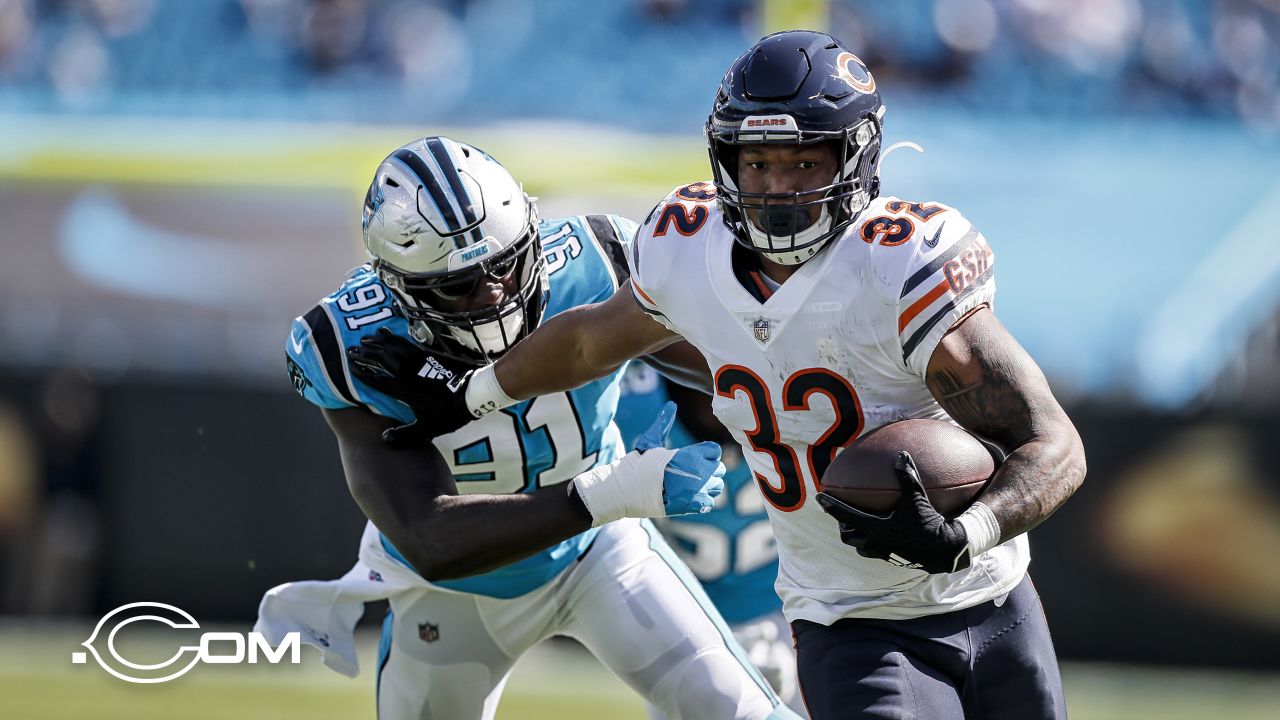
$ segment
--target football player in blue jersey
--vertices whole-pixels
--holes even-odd
[[[328,666],[355,674],[350,634],[366,600],[389,599],[378,661],[379,718],[492,719],[510,669],[525,650],[553,634],[577,638],[623,680],[671,718],[794,718],[759,675],[697,583],[646,518],[706,511],[723,488],[719,445],[707,442],[669,450],[663,445],[676,409],[668,406],[627,454],[613,421],[622,369],[572,391],[549,394],[515,404],[434,441],[415,431],[415,422],[439,409],[414,402],[413,384],[460,378],[506,352],[543,319],[611,296],[627,278],[625,250],[637,226],[621,217],[596,215],[539,220],[535,205],[504,167],[480,149],[442,137],[427,137],[396,149],[380,164],[365,200],[362,225],[372,261],[356,269],[336,291],[294,322],[286,348],[291,379],[302,396],[320,408],[336,436],[350,493],[369,519],[356,567],[339,581],[289,583],[269,591],[260,608],[258,628],[271,637],[293,630],[323,650]],[[706,367],[698,354],[676,346],[654,361],[694,382],[707,383]],[[398,364],[378,348],[415,346],[419,361]]]
[[[708,439],[721,444],[726,469],[725,490],[708,512],[654,520],[656,525],[699,581],[752,661],[782,698],[797,714],[806,714],[798,687],[793,640],[773,584],[778,572],[778,552],[765,507],[750,470],[732,436],[714,416],[708,395],[666,381],[646,363],[629,363],[621,383],[622,395],[615,420],[627,446],[632,448],[668,401],[678,402],[677,420],[667,440],[677,446]],[[656,720],[662,716],[654,707],[650,710]]]

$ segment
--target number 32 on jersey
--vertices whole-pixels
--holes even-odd
[[[778,510],[791,513],[804,505],[807,493],[804,476],[807,471],[815,487],[839,450],[861,435],[864,424],[863,414],[856,391],[846,379],[826,368],[807,368],[794,373],[782,384],[783,413],[814,411],[810,403],[816,393],[825,396],[834,410],[834,419],[821,436],[807,446],[803,467],[796,446],[782,441],[779,422],[768,387],[758,375],[746,367],[728,364],[716,372],[714,382],[716,394],[727,399],[745,394],[756,420],[755,428],[745,434],[752,449],[768,457],[773,462],[779,485],[756,473],[755,477],[764,498]]]

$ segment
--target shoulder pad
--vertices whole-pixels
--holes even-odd
[[[585,215],[586,225],[597,244],[602,254],[610,263],[619,287],[629,279],[629,272],[626,256],[633,242],[637,227],[633,222],[615,215]]]
[[[896,297],[898,315],[896,323],[902,345],[904,362],[921,373],[941,336],[965,313],[978,305],[993,303],[995,289],[994,270],[995,256],[983,235],[959,212],[945,206],[929,204],[940,209],[922,222],[923,227],[902,248],[905,252],[891,263],[891,276],[899,279],[887,289]],[[889,252],[882,252],[880,262]]]
[[[293,321],[285,348],[288,373],[293,388],[306,400],[322,408],[334,409],[357,406],[357,402],[346,374],[345,349],[322,305],[318,305]]]
[[[652,209],[637,233],[630,257],[633,277],[637,273],[642,256],[664,254],[655,247],[669,243],[681,243],[686,238],[692,238],[719,224],[719,210],[715,202],[716,195],[714,185],[706,180],[680,186],[669,193],[666,198]],[[649,282],[656,281],[655,273],[649,273]],[[655,259],[654,264],[665,267],[661,261]]]
[[[856,234],[866,243],[883,247],[894,247],[911,245],[914,241],[923,242],[929,247],[937,244],[937,228],[960,215],[954,209],[940,203],[927,202],[923,203],[907,201],[892,197],[885,197],[874,201],[860,216],[855,224]]]

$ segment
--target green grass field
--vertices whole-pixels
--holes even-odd
[[[353,681],[323,668],[310,649],[304,649],[302,666],[197,666],[180,679],[161,685],[132,685],[111,677],[94,664],[72,665],[69,656],[87,636],[91,627],[24,623],[13,619],[0,624],[0,717],[9,720],[181,720],[373,718],[372,664],[376,639],[369,633],[361,642],[362,675]],[[1143,669],[1121,666],[1070,664],[1064,667],[1070,715],[1076,720],[1188,720],[1214,717],[1247,720],[1277,717],[1280,712],[1280,675]],[[644,719],[643,703],[584,651],[568,642],[540,646],[517,665],[497,715],[504,720]],[[172,654],[171,644],[154,657]]]

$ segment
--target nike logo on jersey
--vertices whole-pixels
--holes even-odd
[[[945,226],[945,221],[939,227],[936,233],[931,238],[927,237],[924,240],[925,245],[930,248],[936,247]]]
[[[300,355],[303,353],[304,347],[302,340],[300,339],[291,331],[290,336],[291,345],[294,353]]]

